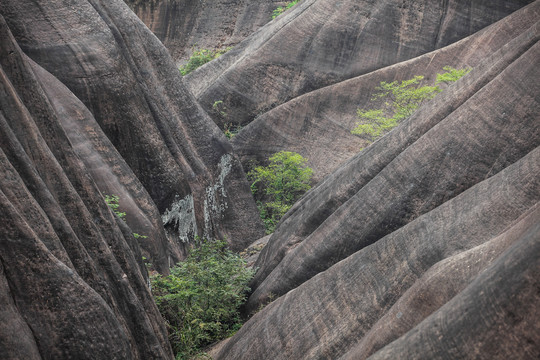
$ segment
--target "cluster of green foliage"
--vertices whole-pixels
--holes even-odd
[[[126,213],[119,210],[119,197],[116,195],[105,195],[105,201],[106,203],[109,207],[120,219],[124,220]]]
[[[119,197],[116,195],[105,195],[105,201],[106,203],[113,212],[121,219],[125,221],[125,219],[126,213],[121,211],[120,208],[119,201]],[[148,236],[137,234],[139,233],[133,233],[133,236],[137,239],[144,239],[148,238]]]
[[[300,0],[293,0],[284,5],[286,6],[276,8],[273,12],[272,15],[272,19],[274,19],[280,15],[287,10],[291,8],[296,5],[299,1]]]
[[[227,249],[225,241],[202,241],[199,247],[193,248],[185,261],[172,268],[169,276],[156,275],[152,277],[152,292],[158,307],[168,326],[170,341],[176,354],[176,359],[186,359],[201,352],[203,347],[234,334],[241,327],[241,319],[239,313],[239,308],[245,301],[249,289],[247,284],[254,275],[254,270],[246,268],[246,263],[240,256]]]
[[[280,219],[305,192],[311,188],[310,181],[314,171],[306,165],[306,160],[300,154],[286,151],[282,151],[275,154],[269,158],[270,162],[268,166],[255,166],[248,174],[248,178],[252,181],[251,188],[257,202],[260,214],[265,226],[267,233],[272,233]]]
[[[231,139],[241,131],[243,127],[241,125],[230,123],[226,123],[224,126],[224,134],[229,140]]]
[[[218,100],[214,102],[212,106],[213,111],[218,115],[222,117],[226,117],[227,115],[226,110],[227,110],[222,100]]]
[[[179,68],[180,72],[184,76],[188,74],[206,63],[217,58],[225,53],[231,49],[230,47],[223,50],[213,49],[214,50],[207,49],[203,49],[195,50],[189,59],[187,63]]]
[[[382,98],[386,99],[383,108],[366,110],[361,108],[357,109],[357,115],[360,120],[351,132],[358,135],[364,135],[370,140],[374,140],[381,136],[395,127],[403,120],[411,116],[422,103],[433,98],[442,90],[438,85],[441,83],[449,83],[454,82],[472,70],[470,68],[464,69],[455,69],[445,65],[446,72],[442,74],[438,74],[434,86],[420,86],[424,76],[415,76],[414,78],[400,82],[396,81],[389,83],[383,81],[376,89],[378,92],[373,95],[372,100],[375,101]]]

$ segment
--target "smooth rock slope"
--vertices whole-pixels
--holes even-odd
[[[287,1],[269,0],[231,1],[224,0],[202,1],[180,0],[154,0],[150,1],[126,0],[135,13],[164,44],[177,64],[184,64],[195,49],[224,49],[235,45],[271,20],[273,10],[284,5]]]
[[[341,1],[327,0],[303,0],[290,10],[262,28],[219,59],[204,66],[187,76],[188,85],[203,107],[210,112],[215,101],[222,101],[227,110],[227,118],[212,117],[220,125],[231,122],[245,126],[267,111],[300,95],[410,59],[451,44],[480,30],[532,2],[528,0],[467,1],[461,0],[440,1],[352,0]]]
[[[303,197],[284,217],[254,266],[259,267],[246,311],[252,313],[273,299],[278,298],[254,315],[237,334],[222,346],[217,359],[300,359],[427,358],[534,358],[540,355],[539,323],[534,318],[540,308],[539,275],[540,213],[540,105],[537,61],[540,57],[538,11],[539,2],[535,2],[513,17],[500,21],[480,35],[492,40],[507,39],[493,48],[491,55],[478,62],[471,73],[447,89],[392,132],[343,164]],[[456,56],[463,54],[458,43],[441,51],[458,51]],[[385,70],[407,69],[411,61]]]

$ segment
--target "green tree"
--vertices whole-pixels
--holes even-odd
[[[311,188],[310,181],[314,171],[306,165],[306,160],[299,154],[292,152],[282,151],[275,154],[269,158],[270,164],[267,166],[257,166],[248,173],[248,178],[252,181],[251,188],[257,202],[260,214],[265,224],[267,233],[273,232],[277,224],[281,218],[304,193]]]
[[[357,116],[359,120],[351,133],[368,137],[369,140],[374,140],[381,136],[395,127],[403,120],[411,116],[422,103],[435,97],[442,90],[437,84],[444,83],[450,83],[456,81],[467,73],[472,69],[455,69],[445,65],[446,72],[442,74],[437,74],[437,79],[434,86],[425,85],[420,86],[424,77],[418,75],[411,79],[405,80],[400,82],[396,81],[388,83],[383,81],[376,89],[377,91],[372,97],[372,101],[376,101],[379,99],[384,99],[383,107],[378,109],[357,109]]]
[[[449,66],[444,66],[443,68],[446,72],[441,74],[437,74],[436,79],[435,85],[442,83],[450,84],[458,80],[465,75],[469,73],[472,69],[470,68],[456,69]]]
[[[202,241],[200,246],[192,249],[187,259],[172,268],[169,276],[156,275],[151,278],[152,284],[152,291],[159,309],[167,324],[171,343],[178,359],[186,359],[201,352],[203,347],[231,335],[241,327],[239,308],[245,301],[249,289],[247,284],[254,275],[254,270],[246,268],[246,263],[240,256],[227,249],[225,241],[217,240],[215,241]]]

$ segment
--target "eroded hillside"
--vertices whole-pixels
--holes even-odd
[[[245,314],[251,317],[235,335],[212,350],[214,359],[257,359],[536,358],[540,356],[540,146],[540,44],[540,1],[436,1],[407,0],[357,1],[305,0],[270,22],[272,10],[285,2],[131,1],[131,6],[142,20],[121,0],[28,1],[4,0],[0,3],[0,210],[3,221],[0,233],[0,354],[7,359],[173,359],[165,325],[152,298],[145,261],[162,274],[183,257],[195,237],[224,238],[238,252],[265,234],[243,169],[253,159],[262,161],[281,149],[303,154],[315,171],[315,186],[284,216],[258,258]],[[473,69],[470,73],[444,90],[384,137],[371,144],[350,133],[357,120],[356,109],[370,105],[373,89],[382,81],[401,81],[420,74],[431,82],[444,66]],[[194,44],[202,48],[236,46],[220,57],[183,78],[176,65],[188,56]],[[126,220],[119,218],[105,202],[106,195],[117,195]],[[233,123],[245,126],[230,142],[224,135],[224,126]],[[213,111],[218,100],[226,111]]]

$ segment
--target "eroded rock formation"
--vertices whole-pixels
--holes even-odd
[[[267,23],[271,20],[273,10],[280,6],[284,5],[287,1],[273,0],[230,1],[223,0],[214,1],[170,0],[126,0],[132,9],[162,42],[170,52],[174,60],[179,64],[185,63],[194,49],[223,49],[235,45]]]
[[[227,237],[234,249],[241,249],[260,237],[263,229],[235,148],[245,161],[284,149],[298,151],[309,158],[321,181],[286,214],[254,265],[259,268],[245,312],[252,313],[269,303],[217,350],[216,359],[536,358],[540,356],[540,103],[539,69],[540,1],[355,1],[305,0],[240,43],[235,49],[183,79],[166,49],[121,0],[30,1],[4,0],[0,4],[0,216],[0,354],[6,359],[172,359],[164,325],[151,297],[143,255],[161,272],[183,256],[185,243],[197,235]],[[430,102],[386,136],[359,153],[362,142],[349,134],[356,107],[366,104],[376,84],[421,75],[431,78],[445,65],[473,68],[472,72]],[[194,27],[178,48],[197,39],[213,42],[220,28],[205,38],[210,23],[204,20],[222,9],[225,2],[200,2],[187,8],[191,18],[167,22],[172,10],[160,10],[156,25],[172,42],[175,32]],[[264,14],[276,2],[235,2],[233,9],[242,9],[227,25],[221,44],[237,41],[262,19],[249,13]],[[249,125],[229,144],[215,123],[234,122]],[[104,194],[118,194],[127,221],[120,220],[104,202]],[[205,113],[217,99],[224,101],[228,118],[211,118]],[[181,2],[162,2],[171,9]],[[137,240],[132,233],[149,236]]]
[[[306,158],[313,169],[316,181],[331,173],[343,163],[368,145],[366,141],[350,133],[357,121],[356,112],[357,108],[377,108],[377,103],[372,100],[372,95],[381,81],[391,82],[405,80],[420,74],[425,77],[424,84],[433,84],[437,73],[444,72],[443,67],[450,66],[457,68],[474,68],[514,38],[518,33],[531,27],[540,17],[539,5],[535,3],[512,14],[503,20],[484,29],[458,42],[427,54],[319,89],[298,97],[259,116],[239,133],[233,140],[233,147],[246,167],[251,160],[263,161],[276,152],[283,150],[298,152]]]
[[[210,111],[215,100],[221,100],[227,109],[227,119],[213,118],[217,123],[234,122],[245,126],[258,116],[279,105],[302,94],[406,60],[446,46],[476,32],[531,2],[527,0],[467,1],[460,0],[442,1],[394,0],[366,1],[303,0],[290,10],[242,42],[232,50],[207,66],[202,67],[187,77],[188,85],[203,107]]]
[[[395,130],[343,164],[301,199],[284,217],[255,264],[259,270],[253,283],[254,291],[248,302],[247,312],[254,312],[273,298],[280,297],[252,317],[236,335],[225,343],[219,352],[217,359],[300,359],[427,358],[503,358],[507,357],[534,358],[540,354],[539,323],[528,316],[539,314],[540,300],[538,274],[540,270],[540,181],[540,108],[537,60],[540,56],[539,1],[477,35],[433,54],[428,59],[422,57],[358,78],[358,83],[376,74],[386,75],[441,56],[472,58],[461,50],[477,41],[491,49],[491,55],[478,60],[472,72],[422,108]]]
[[[76,11],[61,2],[49,2],[45,5],[6,1],[0,7],[20,47],[34,61],[58,79],[58,83],[41,71],[48,93],[57,93],[56,87],[63,94],[55,106],[72,117],[65,124],[66,133],[85,165],[94,172],[97,184],[103,193],[120,195],[120,206],[126,211],[128,224],[133,224],[135,232],[157,238],[156,242],[164,242],[164,234],[155,223],[164,221],[168,244],[166,251],[170,259],[162,252],[151,253],[153,261],[167,266],[181,259],[184,245],[196,236],[227,238],[238,251],[261,235],[261,225],[254,214],[256,210],[242,169],[226,139],[183,86],[181,77],[165,48],[144,26],[123,2],[80,1],[75,4]]]
[[[0,231],[0,299],[1,303],[0,352],[5,359],[75,358],[80,359],[143,358],[171,358],[172,354],[163,322],[147,286],[147,277],[139,246],[127,225],[110,211],[91,175],[77,155],[63,128],[61,118],[63,114],[56,112],[36,74],[37,67],[20,50],[2,17],[0,17],[0,142],[2,146],[0,153],[0,209],[2,220]]]
[[[151,296],[143,256],[157,270],[164,272],[183,257],[188,243],[196,236],[227,239],[233,248],[240,250],[263,234],[262,226],[241,166],[226,138],[187,91],[167,50],[122,1],[80,1],[67,4],[62,1],[1,1],[0,6],[0,66],[1,210],[3,224],[0,230],[1,306],[0,352],[2,358],[164,359],[173,357],[164,325]],[[105,202],[105,193],[119,196],[121,210],[127,213],[125,222],[114,215]],[[146,236],[136,239],[134,233]]]

